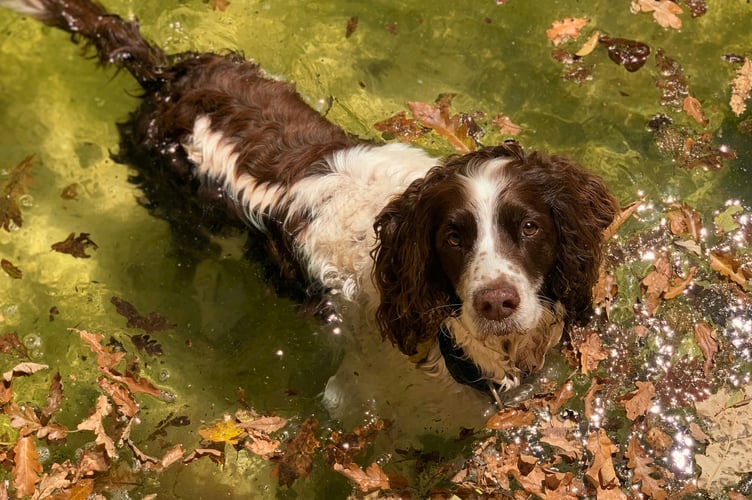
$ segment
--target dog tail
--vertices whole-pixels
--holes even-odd
[[[74,35],[74,41],[85,43],[87,47],[95,47],[100,65],[114,65],[130,72],[144,88],[162,80],[165,71],[168,65],[167,57],[160,48],[147,42],[141,35],[137,20],[127,21],[116,15],[108,13],[103,6],[92,0],[0,0],[0,6],[34,18],[49,26],[61,29]]]

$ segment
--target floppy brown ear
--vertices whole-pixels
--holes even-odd
[[[559,250],[554,272],[548,284],[549,292],[567,308],[567,322],[580,323],[588,320],[592,312],[592,289],[598,278],[599,269],[603,256],[603,233],[619,211],[619,205],[606,187],[601,178],[583,169],[575,162],[566,158],[554,156],[546,158],[534,153],[528,157],[528,161],[537,166],[546,175],[544,194],[546,204],[550,207],[558,229]]]
[[[451,314],[452,290],[445,277],[438,270],[433,241],[434,211],[432,205],[431,186],[439,185],[449,174],[447,167],[435,167],[425,178],[414,181],[405,192],[388,204],[376,219],[374,226],[377,237],[377,245],[373,252],[374,263],[373,278],[380,295],[380,303],[376,312],[376,318],[383,337],[398,345],[399,349],[407,355],[416,355],[420,344],[432,339],[438,332],[442,321]]]

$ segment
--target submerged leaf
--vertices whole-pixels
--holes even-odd
[[[552,22],[552,27],[545,32],[547,36],[555,45],[559,45],[571,39],[576,39],[580,36],[580,31],[590,20],[586,18],[577,18],[571,17],[560,20],[556,20]]]
[[[5,230],[9,232],[14,228],[20,228],[23,224],[23,220],[18,202],[18,198],[32,185],[33,179],[29,172],[34,163],[35,157],[32,155],[27,157],[14,167],[11,172],[9,180],[0,185],[0,224]]]
[[[738,116],[742,115],[746,109],[746,101],[752,92],[752,59],[746,57],[743,64],[737,72],[736,76],[732,83],[732,93],[730,101],[730,105],[733,112]]]
[[[76,237],[74,233],[70,233],[66,240],[52,244],[51,247],[54,251],[71,255],[77,258],[89,258],[92,256],[86,253],[86,248],[91,247],[95,250],[97,250],[98,246],[94,241],[89,238],[89,233],[81,233]]]

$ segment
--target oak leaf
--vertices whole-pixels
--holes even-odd
[[[36,484],[40,481],[43,470],[42,466],[39,461],[39,455],[33,437],[29,436],[25,436],[20,438],[15,445],[14,450],[13,482],[18,497],[23,497],[32,495],[35,491]]]
[[[636,436],[632,436],[627,446],[626,456],[628,460],[627,466],[633,470],[633,484],[640,482],[640,491],[650,498],[658,500],[664,500],[668,497],[665,489],[666,481],[662,479],[656,479],[651,476],[659,472],[653,464],[653,459],[649,457],[644,449],[639,442]]]
[[[61,407],[63,400],[63,386],[61,381],[61,377],[58,371],[53,377],[51,381],[47,399],[47,405],[41,410],[41,414],[46,418],[48,418]]]
[[[573,459],[577,459],[583,455],[583,450],[582,445],[579,441],[572,439],[571,434],[577,430],[577,424],[568,419],[562,420],[555,416],[548,422],[544,423],[538,428],[541,435],[540,441],[555,447],[561,450],[563,454]]]
[[[73,330],[78,332],[81,339],[88,344],[92,352],[97,355],[97,364],[100,369],[108,369],[113,368],[120,363],[127,353],[123,352],[110,352],[103,344],[102,346],[103,335],[98,333],[92,333],[82,330]]]
[[[492,122],[499,130],[502,135],[515,136],[519,135],[523,131],[522,127],[514,123],[509,117],[505,115],[500,113],[493,118]]]
[[[207,456],[214,462],[220,464],[224,464],[225,459],[225,455],[222,451],[211,448],[198,448],[189,453],[183,460],[183,464],[188,464],[193,462],[203,457]]]
[[[318,420],[313,417],[309,417],[301,425],[296,435],[285,443],[283,455],[273,472],[278,478],[280,484],[284,486],[291,486],[298,477],[309,477],[313,466],[313,456],[316,450],[320,447],[320,443],[315,434],[318,428]]]
[[[741,68],[737,71],[737,75],[732,83],[732,93],[730,101],[730,105],[733,112],[738,116],[742,115],[746,109],[746,105],[745,101],[749,98],[752,91],[752,59],[746,57]]]
[[[623,405],[625,408],[627,416],[630,420],[634,421],[637,417],[645,415],[652,405],[652,401],[656,394],[655,385],[649,381],[636,381],[637,390],[631,393],[628,398],[624,400]]]
[[[592,464],[588,468],[585,474],[585,478],[597,489],[610,490],[619,487],[619,481],[616,475],[612,456],[618,451],[618,447],[613,443],[602,428],[589,434],[587,442],[587,449],[593,456]]]
[[[377,463],[373,463],[367,467],[365,471],[355,462],[351,462],[347,467],[335,462],[333,469],[343,475],[355,483],[362,492],[366,493],[378,490],[385,490],[390,488],[390,482],[388,477]]]
[[[670,0],[634,0],[631,5],[631,9],[633,13],[644,12],[652,12],[655,20],[658,24],[664,28],[680,29],[682,25],[682,20],[677,16],[683,12],[680,6]]]
[[[89,237],[90,233],[81,232],[77,237],[72,231],[64,241],[58,242],[51,245],[52,250],[61,253],[68,254],[77,258],[89,258],[92,256],[86,253],[88,246],[97,251],[98,245]]]
[[[461,153],[467,153],[475,149],[474,136],[479,134],[478,127],[470,116],[463,113],[451,115],[449,108],[455,94],[448,93],[440,95],[435,104],[430,104],[414,101],[408,102],[408,106],[414,116],[420,124],[433,130],[449,141],[456,150]]]
[[[11,370],[9,370],[3,374],[3,381],[10,382],[14,377],[19,376],[30,375],[44,369],[49,368],[49,366],[47,365],[31,362],[24,362],[14,366]]]
[[[546,32],[547,37],[557,46],[571,39],[576,39],[580,36],[580,31],[590,20],[586,18],[577,18],[571,17],[560,20],[556,20],[552,22],[552,28],[549,28]]]
[[[139,411],[139,407],[137,403],[133,398],[130,392],[122,386],[111,382],[105,378],[103,376],[97,380],[98,385],[108,394],[117,407],[119,412],[126,417],[130,418],[135,416]]]
[[[716,333],[712,326],[705,322],[699,322],[694,325],[694,334],[695,340],[702,352],[705,359],[703,367],[703,373],[707,376],[714,362],[714,355],[719,352],[719,347]]]
[[[586,375],[597,368],[600,361],[608,358],[608,354],[603,348],[601,340],[598,334],[593,331],[591,331],[586,334],[585,340],[578,348],[580,355],[581,372]]]
[[[22,407],[12,401],[5,409],[5,414],[11,419],[10,424],[12,428],[19,429],[21,436],[26,436],[35,433],[42,425],[32,406],[28,405]]]
[[[89,430],[94,432],[96,436],[95,443],[103,446],[108,457],[115,458],[116,454],[116,450],[114,442],[106,433],[102,420],[111,413],[112,407],[105,395],[100,395],[97,401],[95,409],[93,413],[77,426],[77,430]]]

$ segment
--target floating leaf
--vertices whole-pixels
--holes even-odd
[[[700,101],[696,98],[689,95],[684,98],[683,105],[683,110],[699,124],[703,126],[707,124],[702,108]]]
[[[40,480],[40,476],[43,470],[42,466],[39,461],[39,455],[33,437],[27,436],[19,439],[13,448],[14,454],[13,478],[13,482],[18,497],[23,497],[32,495],[35,491],[36,485]]]
[[[735,216],[743,212],[743,208],[738,205],[730,205],[722,212],[717,215],[714,220],[715,225],[718,231],[722,233],[729,233],[739,229],[740,225],[735,218]]]
[[[100,395],[97,401],[96,407],[93,413],[85,420],[77,426],[77,430],[89,430],[94,432],[96,436],[95,443],[103,446],[108,457],[112,459],[116,457],[116,450],[114,442],[106,433],[102,420],[111,413],[112,408],[106,396]]]
[[[718,353],[719,349],[716,332],[711,325],[705,322],[699,322],[694,325],[694,334],[695,340],[703,354],[705,361],[703,367],[703,373],[707,376],[714,362],[714,356]]]
[[[237,422],[229,415],[225,415],[223,420],[212,426],[211,427],[199,429],[199,434],[202,439],[215,443],[227,443],[233,445],[237,444],[246,433],[244,429],[238,427]]]
[[[746,290],[748,288],[747,281],[749,277],[740,264],[731,254],[718,251],[714,251],[709,253],[710,267],[739,285]]]
[[[515,409],[503,409],[490,417],[486,424],[486,428],[496,430],[512,429],[532,425],[536,419],[531,412]]]
[[[88,258],[92,257],[86,253],[86,248],[91,247],[96,251],[98,248],[97,244],[89,238],[89,233],[80,233],[79,236],[75,236],[75,233],[70,233],[68,237],[64,241],[52,244],[51,249],[57,252],[68,254],[78,258]]]
[[[493,119],[493,124],[497,127],[502,135],[512,136],[516,136],[520,134],[523,129],[518,124],[513,123],[511,119],[503,114],[497,114]]]
[[[628,418],[633,421],[637,418],[645,415],[652,405],[653,399],[656,395],[655,385],[649,381],[636,381],[637,390],[633,392],[624,400],[623,404]]]
[[[655,20],[662,27],[667,28],[680,29],[682,25],[681,19],[677,16],[684,11],[677,4],[669,0],[634,0],[631,5],[631,9],[633,13],[641,12],[652,12]]]
[[[126,327],[141,329],[148,333],[152,333],[166,330],[174,328],[176,324],[172,323],[160,314],[156,312],[152,312],[145,316],[141,315],[138,311],[132,304],[121,298],[114,296],[111,299],[111,303],[115,306],[116,310],[119,314],[127,319]]]
[[[743,64],[737,72],[736,76],[732,83],[732,93],[730,101],[730,106],[733,112],[738,116],[742,115],[746,109],[746,101],[752,92],[752,59],[746,57]]]
[[[586,375],[596,369],[601,360],[607,359],[608,354],[603,348],[601,340],[599,336],[596,332],[592,331],[586,335],[585,340],[578,348],[580,355],[581,372]]]
[[[569,40],[578,38],[580,34],[580,30],[587,24],[589,23],[589,19],[585,18],[577,18],[571,17],[560,20],[556,20],[552,22],[552,28],[549,28],[546,32],[547,37],[557,46]]]
[[[346,467],[338,463],[334,463],[334,470],[342,474],[355,483],[362,492],[366,493],[378,490],[385,490],[390,488],[390,482],[388,477],[377,463],[373,463],[366,468],[365,472],[356,462],[352,462]]]
[[[19,364],[18,364],[8,371],[3,374],[3,378],[6,382],[10,382],[14,377],[19,376],[23,376],[30,375],[38,371],[49,368],[48,365],[31,362],[24,362]]]
[[[653,463],[653,459],[649,457],[644,449],[640,444],[636,436],[632,436],[628,442],[626,456],[628,460],[627,466],[633,470],[632,484],[640,483],[640,491],[649,498],[657,500],[664,500],[668,497],[665,489],[666,481],[662,479],[657,479],[653,477],[653,473],[660,476],[666,475],[664,471],[659,471]]]
[[[14,279],[21,279],[23,275],[22,271],[12,263],[6,259],[0,259],[0,267],[5,271],[7,275]]]

